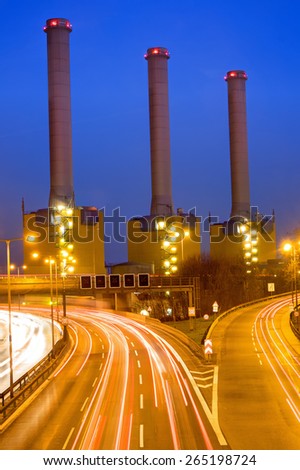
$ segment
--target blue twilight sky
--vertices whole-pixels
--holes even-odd
[[[74,27],[70,37],[74,188],[77,205],[94,205],[110,214],[118,206],[123,216],[148,215],[150,206],[150,163],[147,64],[143,56],[147,48],[159,45],[169,49],[172,58],[168,61],[172,173],[174,206],[188,210],[195,207],[198,216],[207,217],[209,212],[223,220],[228,217],[231,209],[227,86],[223,76],[230,69],[244,69],[250,77],[246,83],[251,201],[263,214],[271,214],[274,208],[277,218],[278,242],[299,226],[300,128],[300,53],[300,1],[184,0],[69,0],[34,0],[22,1],[1,1],[0,58],[1,68],[0,85],[0,239],[22,235],[21,200],[24,196],[26,211],[47,207],[49,192],[49,155],[46,34],[42,30],[47,18],[67,17]],[[106,249],[107,262],[125,261],[127,256],[126,246],[112,246]]]

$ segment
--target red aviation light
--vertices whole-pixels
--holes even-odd
[[[225,82],[226,81],[230,79],[242,79],[247,80],[248,78],[247,73],[241,70],[234,70],[236,71],[231,71],[227,72],[226,76],[224,78]]]
[[[159,56],[164,57],[168,59],[170,58],[169,50],[163,47],[155,47],[153,48],[149,48],[144,56],[145,59],[148,60],[148,58],[155,56]]]
[[[46,26],[43,28],[45,32],[46,32],[51,29],[58,28],[62,29],[66,29],[71,32],[72,30],[72,26],[69,20],[62,18],[54,18],[46,21]]]

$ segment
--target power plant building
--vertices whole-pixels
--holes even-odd
[[[180,208],[175,213],[173,207],[171,168],[168,80],[168,61],[170,57],[168,49],[161,47],[153,47],[148,49],[145,55],[148,65],[149,120],[150,124],[150,151],[151,173],[151,187],[152,193],[151,200],[150,215],[134,218],[128,222],[127,232],[128,246],[128,261],[136,263],[148,263],[155,273],[168,275],[176,273],[181,262],[191,256],[200,255],[200,221],[194,214],[185,213]]]
[[[247,125],[246,108],[246,86],[247,74],[242,70],[231,70],[224,76],[228,86],[228,105],[231,181],[232,208],[229,220],[222,223],[211,223],[210,228],[210,253],[212,258],[232,258],[243,257],[250,272],[252,266],[276,257],[276,231],[274,214],[268,216],[260,214],[257,208],[250,206],[250,187],[248,161]]]
[[[50,268],[43,262],[50,258],[57,263],[62,274],[75,273],[105,273],[103,226],[103,214],[94,207],[84,207],[76,206],[75,201],[73,184],[72,151],[71,101],[70,94],[70,65],[69,36],[72,30],[69,20],[62,18],[52,18],[47,21],[44,30],[47,35],[48,83],[49,129],[50,157],[50,185],[49,204],[47,208],[27,213],[23,209],[24,261],[30,274],[48,272]]]

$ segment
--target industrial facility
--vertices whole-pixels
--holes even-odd
[[[48,207],[27,213],[23,210],[24,261],[30,274],[37,273],[50,272],[46,262],[53,262],[60,269],[62,275],[77,273],[105,273],[103,213],[95,207],[82,207],[76,204],[73,185],[72,152],[71,100],[70,93],[70,53],[69,38],[72,28],[69,20],[62,18],[54,18],[47,20],[44,30],[47,36],[48,80],[49,132],[50,154],[50,191]]]
[[[200,255],[200,220],[192,213],[186,213],[180,208],[175,212],[173,206],[171,170],[169,109],[168,82],[168,61],[170,57],[169,51],[163,47],[153,47],[148,49],[145,55],[148,65],[149,114],[150,130],[151,182],[152,193],[150,215],[131,219],[128,224],[128,260],[132,263],[146,263],[149,267],[149,272],[167,275],[176,274],[180,263],[191,256]]]
[[[251,272],[252,267],[267,260],[276,258],[276,237],[275,216],[260,214],[257,207],[251,207],[250,198],[250,189],[248,155],[247,121],[246,110],[246,85],[247,75],[245,71],[239,70],[231,70],[224,76],[228,86],[228,105],[231,181],[231,188],[232,206],[229,220],[222,223],[217,222],[210,225],[210,254],[212,258],[244,258],[248,272]]]
[[[72,28],[70,21],[64,18],[47,19],[44,29],[47,36],[50,173],[49,206],[28,213],[23,206],[24,260],[29,273],[47,273],[49,269],[48,262],[55,263],[62,275],[73,274],[97,274],[106,273],[104,233],[104,214],[95,206],[80,206],[75,199],[73,183],[71,103],[70,88],[70,35]],[[151,195],[150,214],[130,219],[127,226],[128,262],[113,267],[112,272],[144,272],[163,275],[176,275],[181,263],[187,259],[201,254],[200,218],[195,214],[173,206],[170,145],[170,130],[168,84],[168,71],[169,51],[164,47],[150,47],[144,56],[148,66],[149,119],[150,129]],[[251,207],[250,196],[246,111],[246,86],[247,74],[240,69],[227,72],[229,127],[232,207],[229,219],[225,222],[213,221],[210,225],[210,254],[212,258],[243,257],[249,271],[253,265],[276,257],[276,234],[274,214],[267,216],[260,214],[257,208]]]

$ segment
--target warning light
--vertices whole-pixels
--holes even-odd
[[[229,79],[237,79],[241,78],[247,80],[248,78],[247,74],[243,71],[241,70],[237,70],[235,71],[231,71],[227,72],[226,76],[224,78],[225,82],[226,81]]]
[[[72,30],[72,25],[71,25],[69,20],[62,18],[54,18],[46,21],[46,26],[43,28],[45,32],[49,31],[51,29],[58,28],[62,28],[66,29],[71,32]]]
[[[163,47],[155,47],[153,48],[149,48],[144,56],[147,61],[149,57],[154,56],[159,56],[164,57],[168,59],[170,58],[169,50]]]

